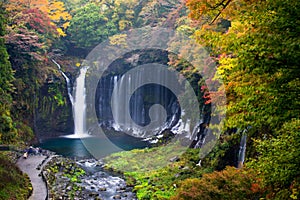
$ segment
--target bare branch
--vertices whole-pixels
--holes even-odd
[[[232,0],[228,0],[225,5],[223,4],[223,7],[215,17],[210,23],[210,25],[214,23],[221,14],[229,4]],[[222,3],[224,3],[226,1],[224,0]]]

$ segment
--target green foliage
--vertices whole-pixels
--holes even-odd
[[[300,120],[296,119],[289,122],[286,122],[281,129],[277,131],[277,136],[268,140],[256,140],[256,144],[259,154],[258,158],[252,161],[251,165],[258,173],[262,177],[265,184],[267,188],[269,188],[271,196],[276,197],[276,199],[287,199],[294,191],[294,196],[296,191],[299,193],[300,175],[300,150]],[[284,194],[280,189],[284,189],[287,190]]]
[[[256,179],[256,174],[252,171],[238,170],[232,167],[228,167],[224,170],[219,172],[216,171],[212,173],[208,174],[204,174],[201,179],[187,179],[181,182],[180,186],[175,197],[170,198],[173,200],[198,200],[202,199],[209,200],[217,200],[222,199],[227,200],[236,199],[243,200],[252,199],[254,200],[259,198],[263,192],[260,186],[260,181]]]
[[[291,1],[280,1],[252,2],[246,3],[241,0],[239,9],[233,12],[228,18],[231,22],[231,27],[225,32],[216,31],[217,26],[203,26],[202,29],[194,32],[198,42],[209,46],[219,63],[218,74],[218,78],[223,79],[227,94],[227,115],[226,126],[232,128],[238,127],[245,128],[251,125],[253,133],[257,131],[260,132],[259,137],[267,132],[270,134],[274,130],[279,128],[286,121],[299,116],[299,110],[293,109],[299,106],[299,101],[296,100],[299,92],[299,80],[296,74],[298,74],[299,52],[299,37],[297,36],[300,31],[297,27],[290,24],[298,24],[299,13],[300,7],[299,2]],[[226,9],[232,9],[234,4],[230,5],[232,6]]]
[[[70,26],[67,31],[70,36],[71,42],[75,44],[76,47],[86,48],[90,49],[94,47],[104,40],[108,38],[108,36],[115,34],[117,32],[117,28],[113,21],[107,16],[103,13],[101,13],[100,7],[93,3],[89,3],[84,6],[76,10],[76,12],[70,22]]]
[[[32,187],[30,183],[29,177],[23,174],[22,173],[10,160],[9,162],[8,156],[1,153],[0,156],[0,181],[1,179],[0,186],[0,199],[11,199],[22,200],[27,199],[30,195],[32,191]]]
[[[126,152],[116,153],[104,159],[106,163],[105,168],[125,174],[127,185],[134,186],[134,190],[137,194],[138,199],[168,199],[175,194],[176,189],[181,180],[191,177],[201,177],[203,173],[208,172],[208,169],[201,168],[195,165],[199,160],[199,150],[195,149],[189,149],[179,157],[177,161],[170,162],[170,157],[178,156],[178,152],[174,154],[172,152],[173,147],[169,149],[165,147],[155,147],[155,148],[139,150],[134,150]]]
[[[5,30],[6,20],[4,11],[2,3],[0,6],[0,56],[1,54],[0,61],[0,143],[10,143],[14,141],[16,136],[16,130],[13,123],[10,110],[12,102],[11,93],[13,89],[12,81],[14,80],[13,73],[10,63],[8,59],[9,57],[5,46],[3,37],[5,34]]]
[[[278,0],[252,1],[241,0],[237,1],[218,1],[214,0],[202,1],[188,0],[188,5],[191,11],[191,17],[207,24],[203,25],[200,30],[195,31],[195,37],[199,43],[206,46],[218,63],[218,75],[214,78],[223,80],[226,91],[227,99],[225,128],[244,128],[251,127],[248,133],[251,139],[256,140],[257,145],[253,146],[253,141],[247,144],[248,154],[255,158],[251,165],[261,174],[263,182],[270,192],[267,198],[276,199],[296,198],[299,190],[299,140],[299,122],[293,119],[299,117],[300,113],[299,107],[300,103],[299,98],[299,58],[300,54],[299,47],[299,20],[300,2],[291,0],[283,1]],[[219,29],[224,20],[230,21],[230,27]],[[233,139],[221,141],[225,147]],[[214,21],[214,24],[208,24],[207,21]],[[229,144],[229,149],[233,147]]]
[[[109,156],[104,159],[107,164],[106,165],[107,168],[112,168],[115,170],[122,172],[145,172],[149,170],[156,170],[168,165],[171,158],[182,153],[186,149],[180,145],[173,144],[175,145],[170,145],[159,147],[150,148],[142,149],[136,149],[128,152],[126,151],[115,153]]]
[[[48,95],[46,96],[50,96],[49,97],[54,99],[58,107],[59,106],[63,106],[65,103],[65,99],[62,93],[61,94],[61,89],[60,87],[61,85],[57,83],[54,83],[48,86]]]
[[[222,134],[210,153],[202,160],[202,162],[204,166],[209,167],[216,170],[222,170],[226,168],[226,166],[236,166],[237,164],[237,159],[240,140],[240,139],[239,135],[235,134]]]
[[[169,27],[174,25],[177,18],[183,14],[185,14],[183,7],[184,7],[182,1],[176,0],[172,0],[164,2],[156,1],[120,0],[115,0],[111,1],[107,0],[98,1],[92,0],[82,0],[75,3],[68,0],[65,0],[66,5],[74,10],[69,12],[72,13],[73,18],[70,22],[70,26],[67,31],[68,36],[64,39],[71,48],[74,47],[78,50],[79,55],[89,52],[94,47],[112,35],[134,28],[143,27],[147,25],[150,26],[156,26],[165,24]],[[70,53],[74,53],[77,51],[71,49]]]

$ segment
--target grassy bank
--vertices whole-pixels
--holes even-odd
[[[138,199],[170,199],[171,196],[175,195],[175,191],[182,181],[188,178],[201,178],[202,174],[212,171],[209,169],[202,168],[196,165],[199,160],[199,150],[193,149],[187,149],[181,154],[177,154],[183,150],[169,145],[167,146],[157,147],[149,149],[142,149],[122,152],[116,153],[104,159],[106,169],[123,173],[129,186],[134,186],[134,190],[137,194]]]
[[[1,179],[0,186],[0,199],[11,199],[22,200],[27,199],[30,195],[32,191],[32,187],[30,183],[29,177],[21,172],[18,167],[14,164],[6,154],[7,153],[0,152],[0,181]]]
[[[257,178],[255,171],[247,169],[237,169],[234,167],[227,167],[223,170],[217,172],[211,163],[210,156],[203,160],[203,166],[198,166],[199,156],[199,149],[185,149],[185,152],[170,159],[170,156],[176,155],[176,148],[164,146],[149,149],[135,150],[116,153],[104,159],[107,169],[124,174],[128,185],[133,186],[139,200],[166,200],[170,199],[174,200],[181,199],[196,200],[200,199],[215,200],[224,199],[228,200],[232,199],[251,200],[257,199],[264,195],[264,190],[261,186],[261,180]]]

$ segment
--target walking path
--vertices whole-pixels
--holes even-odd
[[[37,168],[47,157],[43,155],[30,155],[26,160],[22,157],[17,161],[17,165],[21,170],[22,171],[28,175],[31,181],[31,183],[33,187],[33,192],[29,199],[30,200],[42,200],[47,199],[47,189],[46,184],[41,176],[38,175],[41,173],[42,167],[41,165],[37,170]],[[43,164],[44,165],[51,159],[51,155]]]

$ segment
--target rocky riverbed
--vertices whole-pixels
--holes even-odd
[[[101,199],[105,200],[112,199],[136,199],[136,195],[132,192],[132,188],[127,186],[125,180],[121,176],[108,172],[103,169],[103,162],[92,159],[75,161],[74,160],[58,156],[59,157],[53,157],[52,160],[47,163],[43,170],[44,177],[46,178],[49,191],[49,199],[86,199],[84,200]]]

